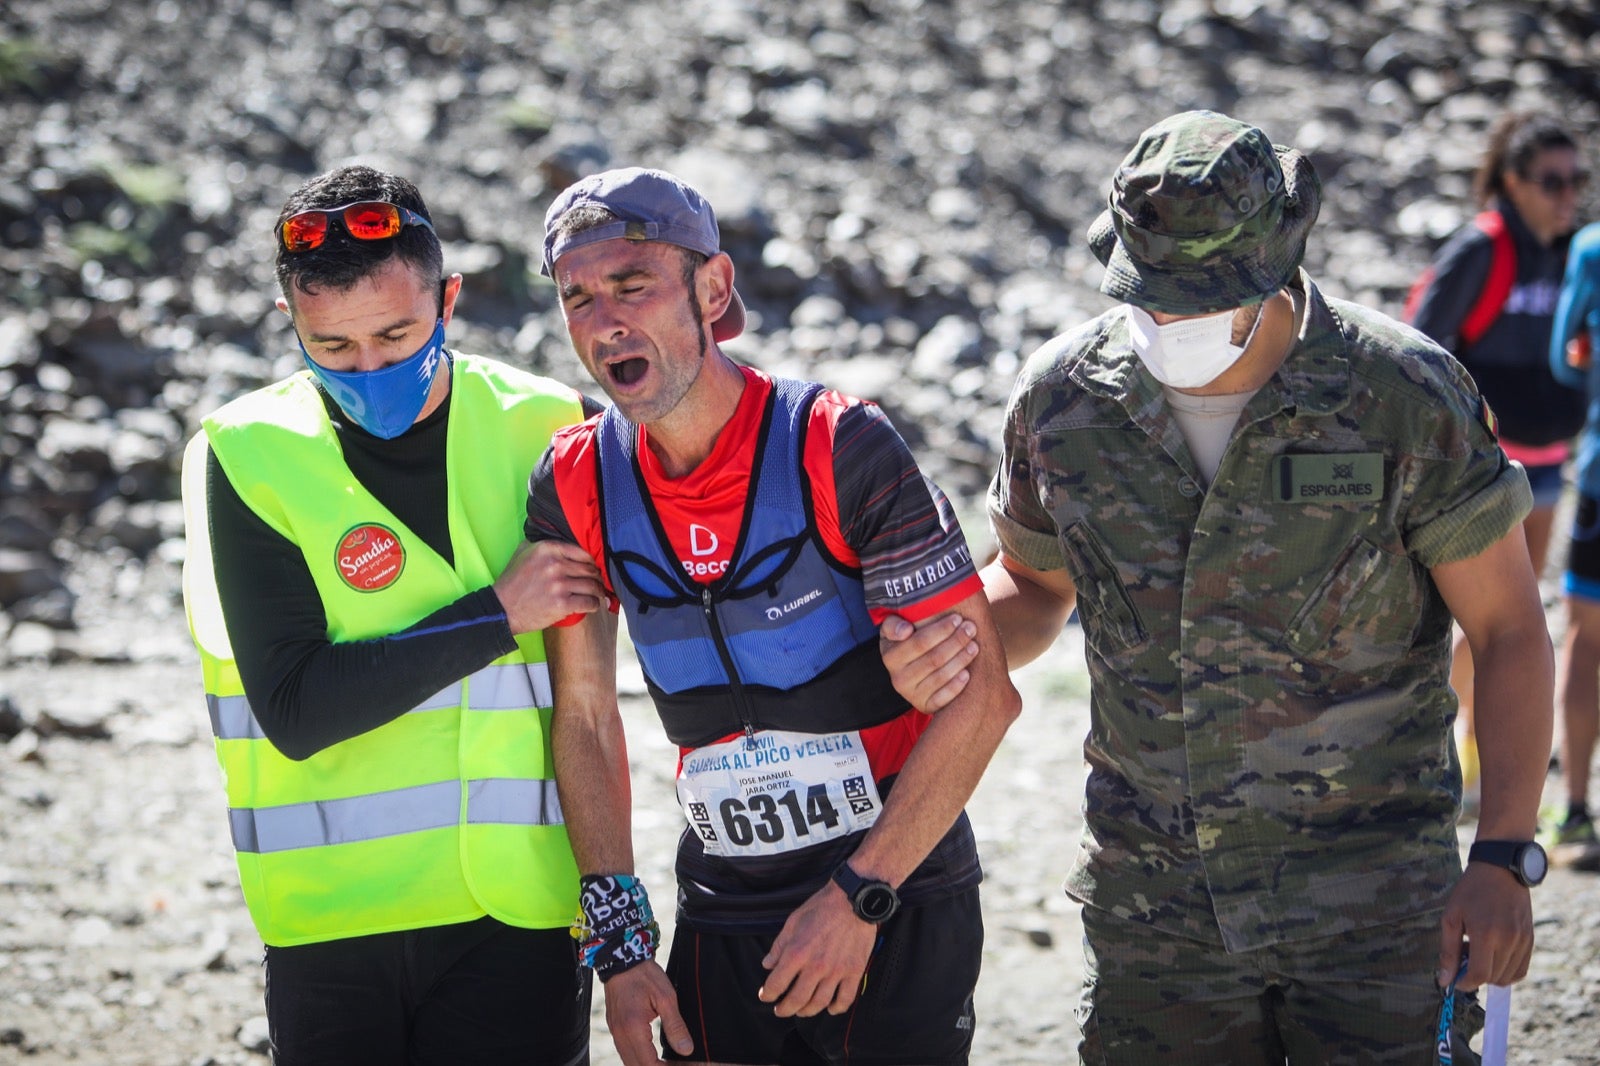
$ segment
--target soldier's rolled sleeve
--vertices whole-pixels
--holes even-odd
[[[1054,532],[1042,532],[1024,525],[1006,512],[1006,504],[998,490],[998,479],[991,487],[988,504],[990,525],[997,542],[1006,556],[1033,569],[1043,571],[1061,569],[1065,564],[1059,541]]]
[[[1008,406],[1001,459],[988,493],[987,507],[991,528],[998,544],[1006,556],[1035,570],[1046,571],[1062,569],[1065,563],[1054,520],[1040,501],[1034,454],[1029,382],[1025,376],[1018,384]],[[1047,467],[1041,471],[1047,477],[1049,472]]]
[[[1482,488],[1412,529],[1407,538],[1409,550],[1421,564],[1429,568],[1474,557],[1489,548],[1523,520],[1533,508],[1533,497],[1526,474],[1521,465],[1505,459],[1496,449],[1501,461],[1498,473]]]

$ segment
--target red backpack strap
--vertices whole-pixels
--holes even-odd
[[[1436,272],[1435,267],[1430,264],[1419,275],[1414,281],[1408,291],[1403,306],[1401,320],[1409,324],[1414,324],[1417,312],[1421,304],[1423,296],[1432,285]]]
[[[1472,223],[1492,239],[1492,254],[1489,274],[1478,298],[1463,321],[1459,331],[1462,342],[1469,345],[1476,342],[1495,322],[1509,297],[1515,280],[1517,267],[1515,250],[1511,234],[1503,216],[1497,211],[1490,210],[1479,213]]]

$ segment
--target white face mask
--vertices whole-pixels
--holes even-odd
[[[1231,344],[1234,314],[1230,311],[1158,325],[1146,311],[1130,304],[1127,308],[1130,337],[1135,353],[1155,378],[1163,384],[1175,388],[1195,388],[1210,384],[1239,360],[1260,322],[1259,313],[1244,346]]]

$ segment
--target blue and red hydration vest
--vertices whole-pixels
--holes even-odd
[[[683,747],[698,747],[737,734],[779,729],[818,733],[862,729],[893,720],[910,707],[893,689],[878,649],[876,626],[867,609],[860,571],[839,561],[828,551],[817,529],[802,459],[807,418],[821,385],[776,378],[764,410],[737,544],[727,570],[706,585],[686,574],[662,525],[636,460],[637,429],[612,408],[603,415],[596,430],[600,505],[607,575],[624,611],[649,689],[670,740]]]

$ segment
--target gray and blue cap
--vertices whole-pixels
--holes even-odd
[[[1272,145],[1262,130],[1213,111],[1191,111],[1172,116],[1146,130],[1115,174],[1108,207],[1089,229],[1088,246],[1107,268],[1099,289],[1112,297],[1143,308],[1178,315],[1200,315],[1254,304],[1282,288],[1294,275],[1304,254],[1307,234],[1320,209],[1320,182],[1309,160],[1296,150]]]
[[[581,179],[560,193],[546,211],[541,273],[554,277],[554,263],[565,253],[591,244],[614,239],[667,242],[711,257],[721,252],[719,227],[710,204],[695,190],[667,172],[636,167],[604,171]],[[746,314],[742,298],[735,290],[725,312],[712,326],[714,340],[721,342],[737,337],[745,328]],[[557,225],[571,210],[583,206],[600,207],[616,217],[615,221],[569,233],[557,233]]]

